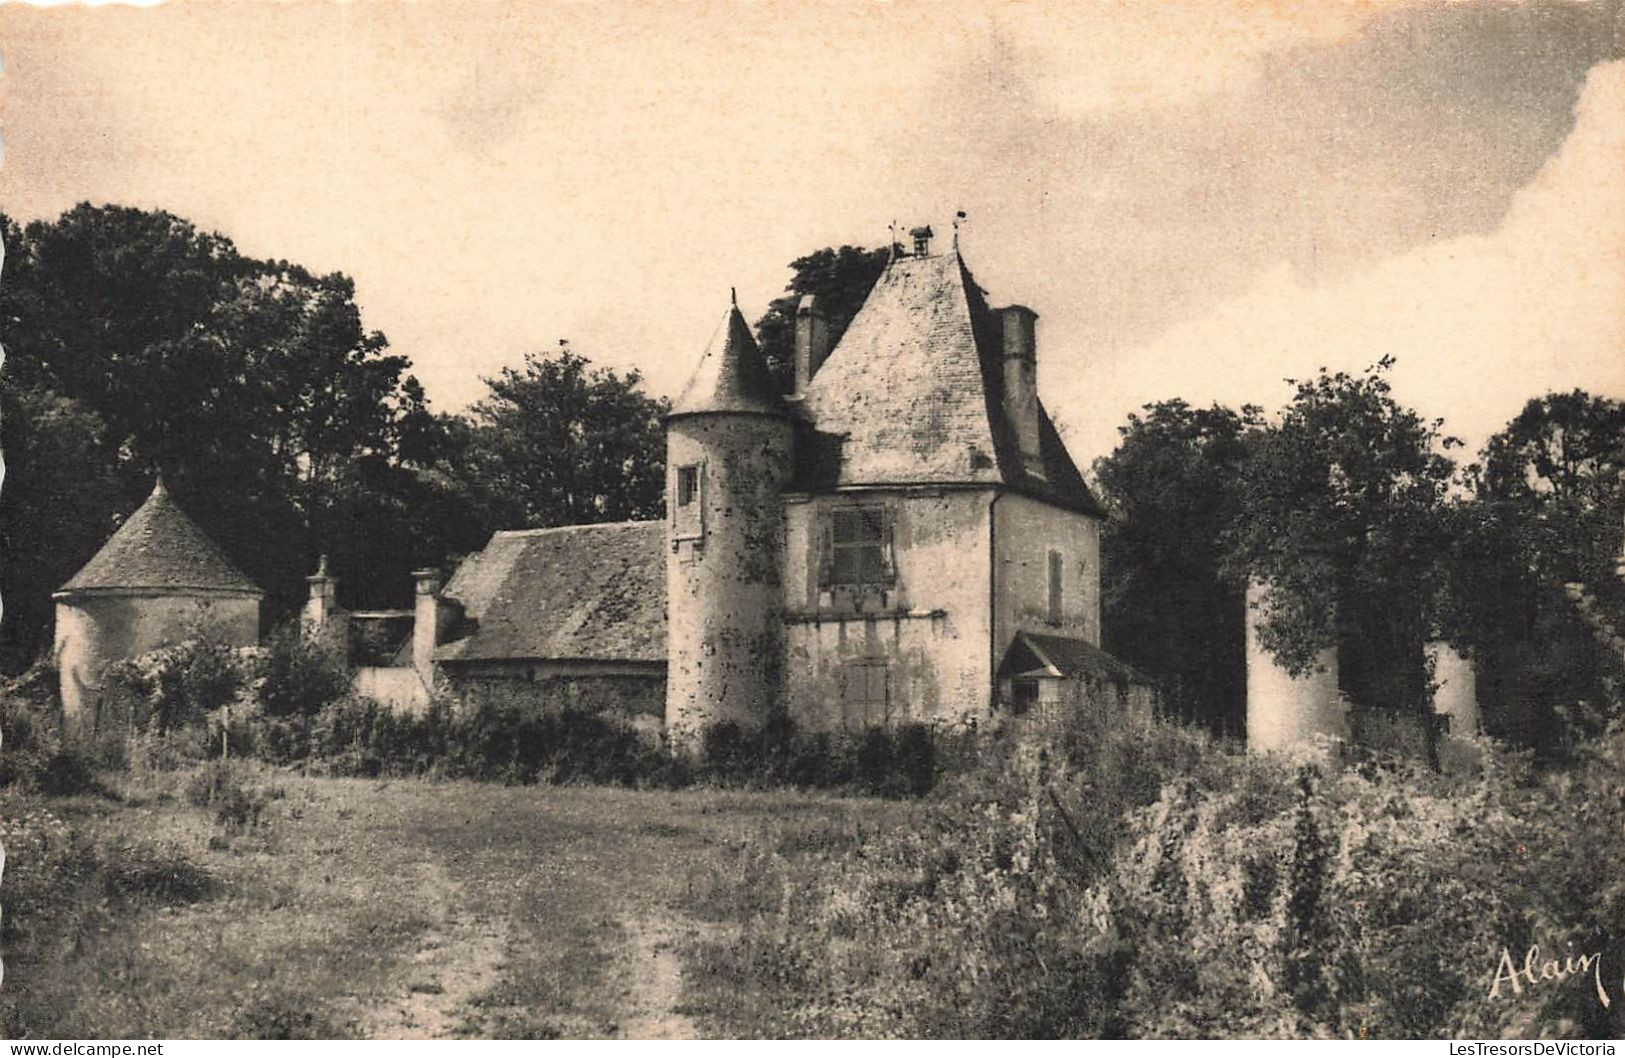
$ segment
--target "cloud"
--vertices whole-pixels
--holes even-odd
[[[1284,377],[1306,377],[1320,367],[1359,371],[1385,354],[1396,357],[1395,395],[1426,415],[1445,416],[1447,429],[1476,449],[1533,395],[1576,387],[1625,398],[1625,186],[1618,180],[1625,163],[1625,62],[1594,66],[1578,99],[1573,130],[1559,150],[1515,197],[1501,225],[1491,233],[1435,240],[1335,281],[1317,283],[1286,263],[1264,272],[1247,291],[1123,354],[1079,382],[1060,381],[1050,403],[1066,410],[1085,451],[1108,452],[1120,414],[1142,403],[1178,395],[1197,402],[1280,404],[1291,395]],[[1098,395],[1108,391],[1126,406],[1105,413]]]

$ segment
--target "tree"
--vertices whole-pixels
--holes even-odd
[[[1542,750],[1560,749],[1567,735],[1586,734],[1620,704],[1621,661],[1597,640],[1591,621],[1599,617],[1614,634],[1625,630],[1625,588],[1614,573],[1625,521],[1625,403],[1576,391],[1531,399],[1517,417],[1487,443],[1474,477],[1474,498],[1462,508],[1456,540],[1458,578],[1452,589],[1457,621],[1475,645],[1487,723],[1498,734]],[[1576,581],[1597,611],[1588,620],[1564,586]],[[1572,707],[1582,702],[1608,707],[1591,720],[1573,713]]]
[[[1106,649],[1160,680],[1166,701],[1176,715],[1202,721],[1219,732],[1239,732],[1245,720],[1245,653],[1244,596],[1240,585],[1223,577],[1220,540],[1235,515],[1239,499],[1245,432],[1261,425],[1260,410],[1250,405],[1238,412],[1219,405],[1199,410],[1178,399],[1144,406],[1145,415],[1131,415],[1116,449],[1094,465],[1094,472],[1113,514],[1103,529],[1103,632]]]
[[[505,368],[497,377],[485,379],[489,394],[471,409],[467,453],[467,478],[485,524],[507,528],[550,526],[660,517],[664,509],[664,418],[670,404],[643,394],[641,374],[635,370],[622,375],[608,368],[593,368],[587,359],[564,348],[551,355],[527,354],[522,368]]]
[[[49,648],[53,614],[52,595],[110,535],[124,503],[101,419],[78,403],[49,390],[0,382],[0,450],[4,453],[6,469],[0,506],[0,595],[5,600],[0,635],[0,668],[15,673]]]
[[[784,295],[770,302],[768,309],[757,322],[758,342],[779,390],[787,392],[793,387],[796,313],[801,297],[810,294],[817,296],[827,317],[831,347],[838,341],[884,270],[891,255],[886,249],[868,249],[843,244],[840,248],[824,248],[794,260],[790,266],[792,274]]]
[[[1531,399],[1505,429],[1491,438],[1482,453],[1483,471],[1479,494],[1516,512],[1532,536],[1532,558],[1549,577],[1598,583],[1612,579],[1611,568],[1620,549],[1622,489],[1620,476],[1625,473],[1625,401],[1595,397],[1579,390]]]
[[[1226,535],[1228,573],[1236,579],[1259,578],[1271,584],[1271,600],[1259,623],[1260,641],[1289,672],[1311,671],[1321,650],[1337,647],[1343,687],[1358,705],[1409,712],[1418,719],[1436,764],[1430,681],[1421,646],[1432,636],[1442,561],[1447,551],[1443,509],[1456,469],[1444,452],[1460,443],[1440,434],[1441,420],[1426,420],[1395,402],[1385,376],[1394,361],[1385,357],[1361,376],[1321,371],[1313,381],[1294,382],[1296,393],[1276,424],[1250,434],[1237,516]]]
[[[406,358],[390,354],[383,335],[364,329],[350,279],[340,274],[315,275],[289,262],[247,259],[226,239],[165,212],[83,204],[57,218],[21,227],[0,217],[7,244],[6,281],[0,288],[0,319],[7,321],[7,370],[0,384],[15,407],[61,398],[97,424],[93,448],[71,451],[52,445],[6,452],[18,482],[91,482],[109,474],[122,494],[110,513],[126,513],[141,501],[160,467],[180,503],[265,591],[272,617],[292,611],[303,597],[303,578],[318,551],[356,552],[333,534],[353,533],[363,541],[387,540],[397,526],[333,518],[334,507],[355,502],[358,484],[401,481],[399,475],[356,476],[358,460],[403,467],[397,448],[408,425],[427,415]],[[77,568],[100,544],[67,530],[75,509],[58,497],[31,511],[35,535],[18,539],[3,558],[6,583],[27,581],[29,569]],[[4,627],[8,658],[30,651],[45,636],[40,623],[49,607],[24,604]],[[104,538],[112,524],[106,515],[89,523],[84,535]],[[334,563],[342,579],[371,572]],[[404,582],[406,568],[387,572]]]

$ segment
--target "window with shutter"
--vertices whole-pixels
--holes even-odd
[[[864,658],[847,661],[841,668],[840,683],[843,721],[850,726],[880,726],[889,720],[889,666],[884,658]]]
[[[895,576],[895,565],[891,537],[891,522],[887,508],[878,505],[837,507],[831,510],[828,527],[828,576],[820,574],[823,585],[870,585],[891,583]]]

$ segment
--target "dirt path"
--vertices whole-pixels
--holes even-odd
[[[694,923],[679,919],[670,912],[645,912],[622,920],[627,937],[627,963],[630,973],[626,994],[630,1010],[620,1024],[619,1037],[629,1039],[700,1039],[697,1027],[689,1017],[677,1010],[682,994],[684,967],[678,952],[679,945],[697,928]]]
[[[466,901],[458,900],[460,888],[438,863],[421,863],[412,886],[423,897],[423,913],[436,924],[420,938],[419,950],[410,958],[400,990],[385,998],[364,1016],[367,1039],[451,1039],[462,1021],[461,1009],[495,982],[504,965],[508,946],[508,930],[504,924],[493,922],[466,911]]]

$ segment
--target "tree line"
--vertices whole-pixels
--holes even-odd
[[[294,613],[317,555],[326,553],[352,607],[405,604],[409,571],[479,549],[493,530],[660,516],[663,509],[663,402],[645,394],[638,372],[615,373],[563,347],[533,353],[487,380],[485,397],[461,415],[432,412],[406,358],[362,322],[350,278],[242,255],[228,239],[165,212],[86,204],[24,228],[0,214],[7,255],[0,301],[7,362],[0,380],[0,438],[8,465],[0,511],[0,663],[13,672],[50,649],[51,596],[144,497],[158,468],[185,507],[265,591],[272,620]],[[1431,677],[1419,645],[1443,638],[1476,658],[1491,730],[1535,746],[1599,719],[1573,716],[1575,703],[1618,704],[1622,673],[1564,587],[1579,582],[1616,629],[1625,629],[1625,593],[1612,569],[1622,541],[1625,403],[1580,392],[1538,396],[1470,462],[1459,462],[1460,443],[1393,397],[1384,357],[1366,371],[1288,380],[1294,393],[1275,416],[1258,406],[1196,408],[1179,399],[1148,405],[1129,417],[1116,450],[1094,463],[1092,477],[1112,512],[1103,534],[1105,647],[1159,680],[1172,712],[1231,734],[1244,722],[1246,583],[1256,577],[1275,586],[1260,636],[1285,667],[1303,672],[1326,647],[1338,648],[1345,689],[1362,703],[1427,713]],[[792,367],[795,305],[804,294],[819,295],[837,341],[887,263],[887,248],[824,248],[791,262],[789,285],[756,324],[765,356],[787,389]]]
[[[1441,639],[1474,659],[1487,729],[1518,744],[1555,751],[1569,735],[1593,733],[1618,714],[1625,677],[1619,653],[1577,607],[1568,585],[1581,585],[1607,626],[1625,632],[1625,591],[1616,572],[1625,513],[1625,403],[1577,391],[1535,397],[1470,463],[1455,460],[1461,443],[1394,399],[1387,377],[1393,361],[1383,357],[1361,374],[1321,371],[1312,380],[1289,380],[1295,393],[1278,415],[1267,418],[1259,406],[1196,408],[1178,399],[1147,405],[1120,428],[1121,442],[1093,471],[1114,513],[1103,536],[1105,646],[1161,679],[1169,707],[1220,732],[1236,734],[1244,724],[1246,585],[1250,578],[1269,582],[1274,596],[1259,617],[1261,642],[1289,672],[1308,672],[1323,649],[1336,649],[1343,689],[1360,705],[1431,715],[1432,677],[1422,646]]]
[[[485,398],[458,416],[432,412],[407,357],[391,350],[385,335],[364,326],[351,278],[243,255],[229,239],[166,212],[82,204],[53,219],[21,225],[0,213],[5,256],[0,302],[6,360],[0,380],[0,441],[7,465],[0,508],[0,667],[14,672],[48,653],[51,644],[52,596],[145,497],[158,470],[180,503],[266,593],[266,615],[274,621],[295,613],[318,555],[326,554],[351,607],[405,605],[411,593],[408,571],[478,549],[493,530],[657,516],[662,508],[663,403],[643,393],[640,375],[597,368],[567,349],[533,354],[487,381]]]

